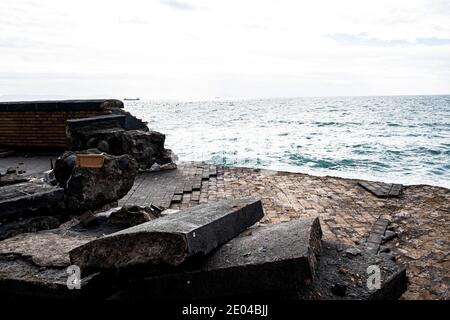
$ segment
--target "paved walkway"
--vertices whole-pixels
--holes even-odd
[[[388,198],[380,199],[358,186],[357,180],[328,177],[316,177],[303,174],[244,168],[234,168],[216,167],[201,163],[191,162],[183,162],[177,170],[144,174],[139,176],[133,188],[120,204],[158,205],[167,208],[184,208],[216,200],[248,196],[261,197],[264,206],[265,217],[261,223],[271,223],[309,216],[319,216],[325,239],[336,240],[348,244],[363,244],[370,235],[373,226],[387,219],[388,226],[397,236],[381,246],[380,251],[407,265],[410,282],[408,291],[404,294],[404,298],[413,299],[449,299],[450,269],[449,255],[450,249],[450,190],[432,186],[416,186],[406,187],[399,198]]]

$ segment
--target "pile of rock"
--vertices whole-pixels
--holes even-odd
[[[39,226],[36,222],[36,217],[58,216],[60,222],[66,221],[71,214],[80,215],[102,209],[105,206],[115,206],[117,201],[128,193],[132,186],[139,170],[151,170],[174,169],[176,157],[172,151],[164,147],[165,135],[149,129],[143,121],[123,110],[123,103],[117,100],[83,102],[73,101],[54,104],[52,108],[63,108],[66,104],[75,105],[101,104],[101,109],[110,110],[110,114],[91,117],[66,120],[66,134],[70,151],[66,152],[56,160],[54,168],[44,173],[44,182],[37,180],[30,181],[29,177],[24,177],[20,169],[11,168],[4,174],[0,171],[0,187],[7,186],[1,190],[0,207],[5,209],[0,214],[0,223],[11,223],[6,229],[4,224],[0,230],[0,238],[14,234],[8,230],[39,230]],[[102,164],[96,167],[84,166],[76,161],[82,155],[102,157]],[[23,219],[33,218],[32,226],[24,229]],[[48,222],[40,225],[47,226]]]
[[[298,299],[396,299],[406,290],[406,270],[388,259],[353,248],[347,249],[339,244],[321,241],[322,234],[318,218],[310,218],[264,226],[257,223],[263,216],[262,204],[258,199],[245,198],[200,205],[176,213],[162,214],[148,208],[127,208],[115,209],[95,215],[88,225],[81,225],[76,219],[54,230],[18,236],[0,242],[0,284],[0,293],[44,297],[102,299],[175,299],[179,300],[214,299],[224,297],[262,297]],[[369,266],[381,269],[378,288],[368,287],[369,275],[367,271]],[[68,275],[65,268],[82,271],[76,275]],[[12,292],[11,288],[22,288],[21,292]],[[80,290],[68,290],[68,286],[80,288]],[[41,251],[38,246],[46,246]]]
[[[81,119],[67,120],[66,135],[68,139],[70,149],[76,151],[84,150],[94,148],[106,153],[113,155],[122,155],[127,154],[132,156],[138,163],[140,169],[147,170],[157,167],[171,169],[176,167],[175,162],[175,157],[172,151],[164,148],[165,139],[165,135],[158,132],[149,130],[145,125],[137,129],[129,130],[130,125],[127,126],[127,115],[114,114],[112,115],[100,116]],[[136,125],[131,128],[136,128]]]

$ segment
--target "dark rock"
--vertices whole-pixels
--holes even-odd
[[[125,117],[125,122],[124,120],[123,128],[127,130],[136,130],[149,131],[148,126],[147,128],[147,123],[138,118],[134,116],[130,113],[122,109],[113,109],[112,113],[117,115],[121,115]]]
[[[83,212],[98,209],[107,204],[117,200],[126,195],[131,188],[138,171],[138,166],[135,160],[129,155],[114,156],[107,154],[104,155],[104,162],[102,168],[85,168],[76,166],[77,153],[69,151],[64,153],[55,163],[55,176],[59,183],[64,188],[65,194],[65,205],[68,210],[74,212]],[[91,150],[80,152],[84,154],[93,153],[101,153],[97,150]]]
[[[381,253],[390,253],[391,252],[390,248],[386,247],[381,249],[378,251]]]
[[[234,237],[248,227],[260,220],[263,216],[261,201],[252,199],[237,199],[235,200],[226,200],[215,203],[200,205],[193,207],[173,215],[169,215],[126,229],[97,240],[93,241],[71,251],[70,255],[72,263],[88,269],[104,269],[143,266],[178,266],[190,257],[205,255],[220,245]]]
[[[114,211],[109,215],[109,223],[118,223],[127,225],[131,227],[140,224],[147,222],[160,217],[160,212],[155,211],[148,207],[142,207],[136,205],[132,206],[123,206],[120,210]]]
[[[396,236],[397,238],[397,233],[389,230],[386,230],[384,235],[382,239],[384,241],[382,242],[387,242],[395,238]]]
[[[128,281],[128,287],[125,291],[125,298],[138,299],[144,299],[148,297],[159,297],[159,299],[192,299],[213,298],[248,294],[299,290],[305,283],[309,283],[314,275],[317,268],[317,258],[320,254],[321,248],[321,232],[319,218],[313,219],[292,220],[288,222],[254,228],[251,233],[244,233],[228,242],[206,257],[193,259],[184,266],[181,272],[151,276]]]
[[[343,284],[338,283],[331,285],[331,292],[336,295],[339,296],[345,296],[347,288],[347,286]]]
[[[360,255],[361,255],[361,250],[357,248],[353,247],[349,248],[344,251],[344,254],[348,257],[354,257]]]
[[[96,216],[90,211],[88,211],[78,216],[77,219],[81,224],[82,225],[86,227],[87,226],[88,226],[95,221],[96,221]]]
[[[67,181],[69,180],[76,165],[76,161],[77,157],[75,152],[66,152],[55,161],[54,170],[54,176],[57,181],[61,187],[66,188]]]
[[[7,167],[6,174],[13,174],[17,172],[16,168],[12,167],[9,167],[8,169]]]

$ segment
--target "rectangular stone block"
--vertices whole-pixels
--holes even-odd
[[[380,198],[393,197],[397,197],[399,196],[403,186],[400,184],[391,184],[380,182],[374,182],[362,181],[358,183],[358,184],[365,189]]]
[[[128,288],[123,293],[122,298],[143,299],[150,297],[159,297],[163,299],[208,299],[227,296],[236,296],[254,293],[281,292],[300,289],[306,283],[310,283],[317,268],[317,258],[320,254],[322,234],[318,218],[308,218],[251,229],[225,244],[208,256],[193,260],[183,267],[183,271],[171,274],[157,275],[131,280]]]
[[[71,262],[81,267],[89,270],[147,266],[176,266],[181,264],[190,257],[206,255],[214,249],[236,236],[248,227],[260,220],[264,216],[261,201],[249,198],[240,199],[228,200],[193,207],[175,214],[170,215],[120,231],[93,241],[74,249],[70,253]]]

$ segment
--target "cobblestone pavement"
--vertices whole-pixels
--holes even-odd
[[[147,205],[154,204],[174,209],[185,208],[202,203],[224,199],[248,196],[261,197],[266,215],[261,224],[274,223],[302,217],[319,216],[324,234],[324,239],[335,240],[352,245],[364,244],[374,223],[379,219],[385,219],[389,221],[388,229],[394,232],[395,237],[381,246],[380,251],[407,266],[409,281],[408,291],[403,295],[403,299],[449,299],[450,269],[449,253],[450,249],[450,190],[443,188],[427,186],[413,186],[404,188],[402,195],[398,198],[378,198],[357,185],[357,180],[328,177],[318,177],[302,174],[243,168],[213,167],[202,163],[184,162],[175,171],[144,174],[137,179],[134,187],[121,203]],[[183,192],[177,186],[183,185]]]

